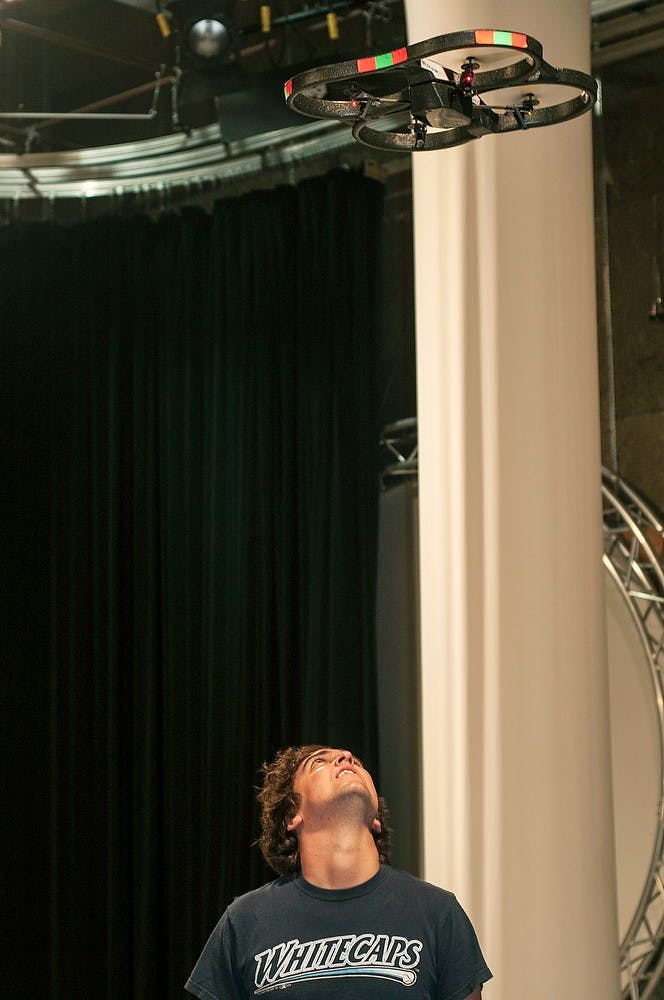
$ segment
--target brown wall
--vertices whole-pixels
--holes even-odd
[[[657,295],[663,295],[664,225],[664,52],[660,51],[609,66],[602,75],[603,115],[595,118],[595,170],[597,205],[598,308],[601,381],[602,460],[638,488],[657,507],[664,511],[664,318],[655,321],[649,316]]]

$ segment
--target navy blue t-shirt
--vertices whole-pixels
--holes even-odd
[[[241,1000],[274,994],[286,989],[290,1000],[464,1000],[492,975],[484,960],[472,924],[453,894],[400,871],[383,865],[375,876],[363,885],[343,890],[324,890],[307,883],[302,876],[280,878],[240,897],[230,905],[215,928],[187,982],[185,988],[201,1000]]]

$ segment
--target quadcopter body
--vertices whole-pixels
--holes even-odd
[[[544,61],[541,43],[527,34],[491,29],[477,29],[446,34],[380,55],[319,67],[295,75],[284,87],[285,99],[292,109],[310,117],[335,119],[349,123],[357,140],[371,147],[411,152],[450,148],[490,134],[541,127],[566,121],[591,109],[597,97],[597,83],[591,76],[576,70],[555,68]]]

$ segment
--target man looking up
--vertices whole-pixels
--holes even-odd
[[[200,1000],[243,1000],[287,989],[292,1000],[479,1000],[482,984],[491,978],[469,919],[452,894],[389,866],[389,832],[385,824],[386,808],[363,764],[347,750],[312,745],[281,750],[272,763],[263,765],[263,785],[258,797],[262,808],[260,846],[265,860],[281,877],[232,901],[215,928],[185,986]]]

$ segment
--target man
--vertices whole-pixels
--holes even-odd
[[[262,807],[260,847],[267,863],[280,875],[276,880],[233,901],[214,930],[185,986],[200,1000],[244,1000],[288,989],[291,1000],[452,1000],[479,1000],[482,984],[491,978],[470,921],[452,894],[388,866],[389,832],[385,825],[385,807],[361,762],[346,750],[313,745],[282,750],[271,764],[263,764],[263,786],[258,797]]]

